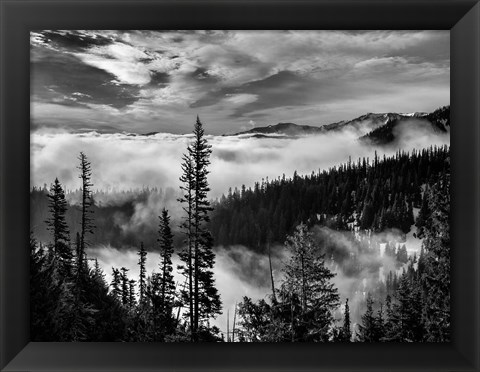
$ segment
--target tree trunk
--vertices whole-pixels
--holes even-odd
[[[271,281],[272,293],[273,303],[276,304],[277,302],[276,298],[274,282],[272,265],[271,258],[270,243],[266,243],[268,244],[268,252],[269,264]]]

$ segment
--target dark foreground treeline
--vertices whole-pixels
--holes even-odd
[[[338,290],[333,284],[332,258],[326,254],[319,241],[301,221],[284,243],[290,257],[284,268],[283,280],[277,282],[272,278],[272,292],[268,299],[255,302],[248,298],[239,303],[226,335],[210,322],[223,311],[213,272],[215,257],[213,246],[214,240],[208,229],[209,216],[212,209],[206,197],[208,190],[207,180],[210,148],[205,139],[201,123],[197,121],[194,141],[188,147],[182,162],[182,196],[179,200],[185,216],[180,227],[185,241],[179,256],[182,264],[174,269],[172,262],[174,235],[170,226],[170,218],[167,209],[159,210],[157,250],[161,253],[157,272],[148,275],[145,268],[147,253],[139,237],[139,278],[132,278],[126,268],[112,268],[112,283],[107,283],[98,263],[87,256],[85,251],[95,227],[90,163],[81,152],[79,171],[82,182],[81,218],[80,231],[71,239],[71,228],[65,218],[68,207],[63,189],[58,179],[52,184],[49,194],[49,217],[46,222],[52,240],[46,245],[31,238],[31,335],[33,341],[222,341],[249,341],[406,341],[448,341],[450,328],[449,291],[450,278],[449,231],[450,199],[449,194],[450,174],[448,149],[427,150],[429,160],[440,170],[426,179],[423,193],[420,197],[421,211],[416,222],[418,230],[424,241],[422,253],[418,259],[405,257],[405,249],[389,249],[389,253],[405,266],[403,272],[393,283],[391,273],[386,298],[378,290],[366,297],[366,311],[359,326],[351,325],[348,299],[341,312]],[[386,168],[386,164],[395,167],[400,160],[407,164],[407,160],[419,154],[404,154],[366,165],[363,182],[368,183],[368,175]],[[178,284],[173,279],[173,271],[177,269],[184,279]],[[365,213],[363,207],[359,217],[361,222]],[[296,176],[293,182],[302,179]]]

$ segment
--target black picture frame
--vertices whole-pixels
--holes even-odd
[[[480,315],[479,266],[480,208],[480,4],[473,0],[426,0],[418,1],[348,0],[326,1],[295,0],[247,1],[225,1],[63,0],[0,0],[1,49],[0,190],[0,365],[1,371],[206,371],[243,370],[280,371],[346,370],[359,371],[480,371]],[[29,30],[54,29],[447,29],[451,31],[451,131],[452,191],[452,342],[443,344],[253,344],[61,343],[29,343],[29,230],[30,128],[29,99],[30,93]]]

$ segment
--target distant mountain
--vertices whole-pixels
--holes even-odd
[[[446,106],[440,108],[429,114],[393,114],[385,124],[373,130],[360,138],[361,141],[366,142],[376,145],[385,145],[395,141],[395,136],[396,128],[408,122],[411,122],[413,117],[419,119],[424,123],[429,125],[436,132],[442,132],[447,133],[450,129],[450,106]]]
[[[232,136],[245,135],[249,135],[257,138],[268,137],[272,135],[276,135],[293,137],[311,135],[322,133],[339,131],[347,129],[352,129],[357,131],[362,135],[398,119],[422,118],[428,114],[424,113],[400,114],[394,113],[369,113],[353,119],[341,121],[320,126],[299,125],[294,123],[280,123],[263,127],[258,127],[245,131],[232,134]]]
[[[322,126],[327,131],[335,131],[342,130],[348,128],[354,129],[365,133],[387,124],[389,122],[403,118],[410,118],[414,117],[419,118],[424,117],[427,113],[420,113],[417,112],[409,114],[389,113],[368,113],[357,118],[351,120],[334,123]]]
[[[287,136],[300,136],[305,135],[316,134],[324,132],[324,130],[322,127],[318,127],[306,125],[299,125],[292,123],[279,123],[275,125],[271,125],[264,127],[260,127],[254,128],[250,130],[232,134],[232,136],[243,135],[251,135],[258,138],[264,137],[267,135],[271,135],[273,134]]]
[[[238,136],[242,135],[257,138],[265,138],[274,136],[279,137],[294,137],[305,136],[351,129],[357,131],[360,135],[360,140],[365,141],[369,141],[378,145],[387,144],[391,142],[395,139],[394,129],[402,123],[409,122],[415,119],[430,123],[434,130],[444,132],[448,131],[450,126],[450,107],[446,106],[436,110],[431,113],[418,112],[410,113],[368,113],[351,120],[346,120],[320,126],[299,125],[294,123],[280,123],[263,127],[258,127],[248,130],[225,136]]]

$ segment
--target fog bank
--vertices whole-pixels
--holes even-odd
[[[181,171],[181,159],[187,145],[192,139],[191,135],[177,135],[161,133],[150,136],[137,136],[126,134],[71,133],[40,130],[31,134],[31,185],[41,186],[45,184],[50,185],[56,177],[68,189],[78,189],[81,185],[77,170],[79,152],[83,150],[92,164],[92,180],[95,189],[108,190],[114,188],[121,190],[126,190],[146,187],[171,188],[178,190]],[[374,148],[358,140],[359,136],[365,134],[365,128],[370,128],[367,122],[362,130],[354,129],[331,133],[294,138],[281,138],[274,136],[267,138],[258,138],[242,136],[206,136],[212,147],[209,181],[211,189],[209,197],[215,198],[227,193],[229,187],[241,187],[242,183],[249,187],[267,177],[271,179],[284,175],[291,177],[296,170],[300,174],[309,174],[313,171],[322,170],[359,157],[373,157],[376,150],[379,156],[392,154],[398,149],[408,150],[449,143],[449,134],[433,132],[420,120],[396,128],[396,142],[390,147]]]
[[[266,298],[271,292],[271,285],[269,277],[268,257],[252,252],[245,247],[236,246],[228,248],[216,246],[216,262],[214,268],[214,274],[216,286],[221,297],[223,313],[211,323],[219,327],[221,331],[226,332],[227,314],[227,309],[230,309],[230,322],[232,326],[235,304],[241,301],[244,295],[256,300]],[[87,249],[88,258],[97,258],[100,266],[104,272],[106,281],[110,285],[112,278],[112,267],[119,268],[124,267],[128,269],[128,277],[137,281],[136,292],[138,296],[138,283],[140,271],[138,263],[139,257],[137,253],[138,248],[133,247],[129,250],[119,249],[109,246],[95,246]],[[147,277],[154,272],[159,272],[160,255],[156,252],[148,252],[146,261]],[[182,286],[185,280],[183,276],[177,271],[177,265],[181,263],[176,253],[172,258],[174,270],[174,279],[178,286]],[[279,269],[274,270],[274,275],[280,275],[281,257],[273,256],[273,266]]]
[[[360,263],[361,270],[353,273],[346,268],[345,263],[334,262],[326,256],[326,263],[335,274],[332,281],[338,290],[342,305],[348,297],[352,323],[361,322],[361,316],[365,310],[365,302],[367,293],[378,288],[379,283],[385,284],[385,276],[390,270],[400,274],[404,265],[398,265],[391,257],[385,256],[381,246],[388,242],[398,247],[402,244],[406,245],[409,256],[419,255],[421,240],[413,237],[413,230],[405,236],[395,228],[377,234],[365,233],[358,234],[352,241],[350,232],[333,230],[322,226],[315,226],[312,230],[320,254],[325,253],[327,244],[334,244],[335,251],[346,253],[350,259]],[[230,313],[230,326],[232,326],[235,304],[241,301],[245,295],[255,300],[268,299],[272,292],[268,255],[254,252],[246,247],[237,245],[227,247],[219,246],[215,247],[216,259],[214,270],[215,283],[221,297],[223,313],[216,318],[212,323],[220,328],[222,332],[226,332],[227,309]],[[137,248],[133,247],[129,250],[119,249],[109,246],[98,246],[87,249],[87,253],[90,258],[97,258],[101,268],[104,270],[107,283],[112,281],[112,267],[118,268],[127,267],[129,279],[135,279],[138,287],[139,270]],[[279,290],[283,277],[283,269],[289,257],[289,253],[283,245],[277,245],[270,249],[275,287]],[[146,266],[148,276],[159,271],[160,258],[159,253],[150,251],[147,255]],[[176,252],[173,257],[174,278],[178,286],[182,286],[185,280],[178,272],[177,267],[180,261]],[[360,240],[369,246],[367,250],[358,249]],[[342,316],[343,306],[340,306],[336,316],[339,322]],[[378,306],[378,302],[386,299],[376,299]]]

